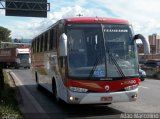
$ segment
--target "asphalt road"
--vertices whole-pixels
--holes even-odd
[[[12,70],[12,71],[21,81],[23,85],[21,85],[21,86],[26,88],[29,92],[40,105],[50,118],[78,118],[76,119],[83,118],[115,118],[120,117],[122,113],[160,113],[160,93],[159,95],[160,89],[160,80],[148,79],[140,83],[139,89],[138,100],[134,102],[115,103],[110,105],[69,105],[65,104],[61,105],[57,105],[53,99],[51,94],[44,90],[37,90],[35,81],[34,81],[30,70],[20,69],[22,70]]]

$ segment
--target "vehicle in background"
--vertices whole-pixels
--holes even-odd
[[[140,69],[139,70],[139,79],[140,77],[141,81],[144,81],[146,77],[146,72],[144,70]]]
[[[144,63],[145,64],[140,67],[144,70],[145,70],[147,76],[152,77],[160,78],[160,59],[151,59],[153,60],[148,60]]]
[[[6,68],[13,67],[17,69],[21,67],[28,68],[30,68],[30,62],[31,64],[30,57],[30,46],[26,45],[26,46],[22,43],[17,43],[20,44],[13,47],[1,48],[0,51],[0,62],[3,68]]]

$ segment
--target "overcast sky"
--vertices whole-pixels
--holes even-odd
[[[129,21],[133,26],[135,33],[140,33],[144,35],[146,37],[151,34],[155,33],[159,34],[160,32],[160,14],[159,16],[160,11],[159,6],[160,8],[160,0],[48,0],[48,1],[51,5],[51,10],[52,11],[48,12],[48,17],[46,18],[23,17],[15,17],[5,16],[5,11],[0,9],[0,26],[6,27],[12,31],[11,37],[14,38],[12,39],[17,38],[32,39],[35,35],[44,30],[49,26],[54,23],[58,20],[62,18],[78,16],[76,15],[81,14],[84,16],[90,16],[109,17],[120,18],[129,20]]]

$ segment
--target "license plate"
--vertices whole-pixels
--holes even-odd
[[[105,97],[101,97],[101,101],[112,101],[112,97],[107,96]]]

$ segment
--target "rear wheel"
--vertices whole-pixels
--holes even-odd
[[[38,90],[40,87],[38,77],[38,75],[36,71],[35,73],[35,77],[37,88]]]

